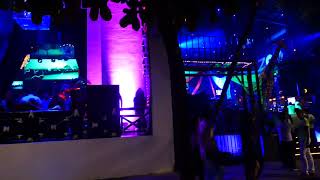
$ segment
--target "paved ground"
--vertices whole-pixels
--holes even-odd
[[[319,168],[317,168],[317,175],[314,177],[301,177],[299,176],[300,172],[298,171],[290,171],[282,168],[282,167],[281,163],[277,162],[269,162],[267,163],[266,163],[262,174],[260,178],[262,180],[291,180],[310,179],[320,179]],[[225,170],[225,179],[228,180],[245,180],[244,175],[244,171],[242,166],[232,166],[230,167],[226,167]]]
[[[299,176],[299,171],[289,171],[282,168],[280,163],[278,162],[267,162],[265,165],[263,173],[260,179],[263,180],[298,180],[305,179],[310,180],[308,179],[320,180],[320,161],[316,162],[317,171],[317,175],[314,177],[308,177],[304,178]],[[169,174],[157,175],[141,176],[113,179],[116,180],[179,180],[179,176],[177,174],[171,173]],[[229,167],[225,167],[225,175],[224,179],[227,180],[245,180],[243,168],[242,166],[227,166]]]

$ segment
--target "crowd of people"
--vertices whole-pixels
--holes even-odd
[[[34,111],[38,110],[42,111],[57,110],[67,111],[71,110],[72,103],[71,92],[69,87],[64,84],[58,92],[54,93],[49,93],[48,91],[44,91],[40,92],[35,90],[28,90],[19,92],[12,90],[7,91],[6,96],[1,99],[0,108],[0,112],[17,112],[34,110]]]
[[[300,171],[301,176],[314,176],[316,173],[315,165],[311,150],[318,143],[315,134],[315,126],[316,118],[307,109],[297,108],[294,109],[294,113],[289,113],[287,106],[279,115],[280,120],[276,127],[277,127],[280,144],[280,158],[285,169],[292,171]],[[195,127],[193,137],[192,135],[193,152],[195,156],[193,162],[195,163],[196,173],[202,179],[223,179],[224,174],[223,169],[224,159],[227,159],[228,155],[220,151],[214,139],[214,129],[211,129],[209,117],[202,115],[198,115],[195,119]],[[299,150],[300,154],[299,159],[300,166],[296,162],[296,143],[299,143]],[[300,167],[300,170],[296,168]],[[256,174],[258,174],[258,168]]]

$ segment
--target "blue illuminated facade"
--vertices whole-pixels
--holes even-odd
[[[31,19],[31,12],[24,11],[22,12],[14,12],[13,14],[13,18],[20,27],[24,30],[50,30],[51,18],[51,16],[50,15],[46,15],[42,17],[42,23],[38,25],[34,24]]]

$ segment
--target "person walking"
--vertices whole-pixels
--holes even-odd
[[[300,149],[300,153],[301,171],[301,175],[303,176],[307,176],[311,175],[311,176],[315,174],[315,167],[314,162],[310,149],[311,140],[310,135],[310,129],[304,115],[302,110],[296,108],[295,111],[297,115],[298,120],[297,129],[297,133],[299,141]]]
[[[208,118],[201,116],[198,118],[197,131],[197,140],[199,148],[200,154],[201,159],[203,163],[204,175],[204,180],[223,180],[223,167],[221,164],[221,154],[217,147],[216,143],[213,137],[213,130],[210,126],[208,120]]]

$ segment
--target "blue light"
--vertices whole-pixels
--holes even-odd
[[[179,39],[179,47],[183,49],[196,48],[214,48],[219,47],[219,42],[225,42],[225,36],[223,31],[221,30],[218,30],[214,31],[208,32],[207,31],[206,36],[196,36],[198,35],[192,36],[188,36],[187,38],[183,36],[180,36]]]
[[[316,137],[318,143],[319,141],[320,143],[320,132],[316,131],[315,132]]]
[[[212,78],[216,85],[221,89],[223,89],[223,87],[226,81],[226,76],[220,78],[215,76],[212,76]],[[230,84],[227,90],[227,99],[231,99],[232,98],[231,95]],[[220,94],[216,93],[218,94],[216,95],[221,95],[221,92]]]
[[[305,35],[307,34],[301,34],[298,36],[294,38],[292,46],[295,47],[293,50],[294,53],[295,51],[296,53],[297,49],[302,49],[313,44],[310,43],[314,43],[318,41],[319,41],[320,37],[320,32],[317,32],[315,33]]]
[[[260,143],[262,154],[263,158],[265,154],[264,145],[263,136],[260,136]]]
[[[9,11],[0,10],[0,36],[5,37],[9,35],[13,30],[14,25],[14,21],[12,19],[12,13],[13,12]]]
[[[232,99],[231,94],[230,84],[227,90],[227,99]]]
[[[218,135],[214,137],[218,148],[221,152],[226,152],[230,153],[235,156],[240,156],[242,153],[242,143],[241,136],[239,135]]]
[[[221,9],[219,8],[218,7],[217,12],[221,12]]]
[[[279,52],[279,56],[278,58],[281,62],[283,60],[284,54],[282,50]]]
[[[0,10],[0,64],[2,61],[4,56],[9,45],[9,38],[8,38],[13,31],[14,23],[13,19],[12,18],[12,12],[10,11]]]
[[[319,32],[305,36],[303,40],[306,42],[309,42],[317,39],[320,38],[320,32]]]
[[[13,14],[13,18],[20,27],[24,30],[50,30],[51,17],[50,15],[46,15],[42,17],[42,23],[38,25],[34,24],[32,21],[31,16],[31,12],[23,11],[25,12],[14,12]]]
[[[221,78],[214,76],[212,78],[216,85],[221,89],[222,89],[225,83],[226,79],[226,77],[225,76]]]
[[[265,61],[266,65],[268,65],[270,61],[271,60],[273,55],[271,54],[270,54],[266,56]]]
[[[287,33],[287,29],[282,29],[282,30],[278,32],[271,36],[271,41],[277,40],[279,38]]]

